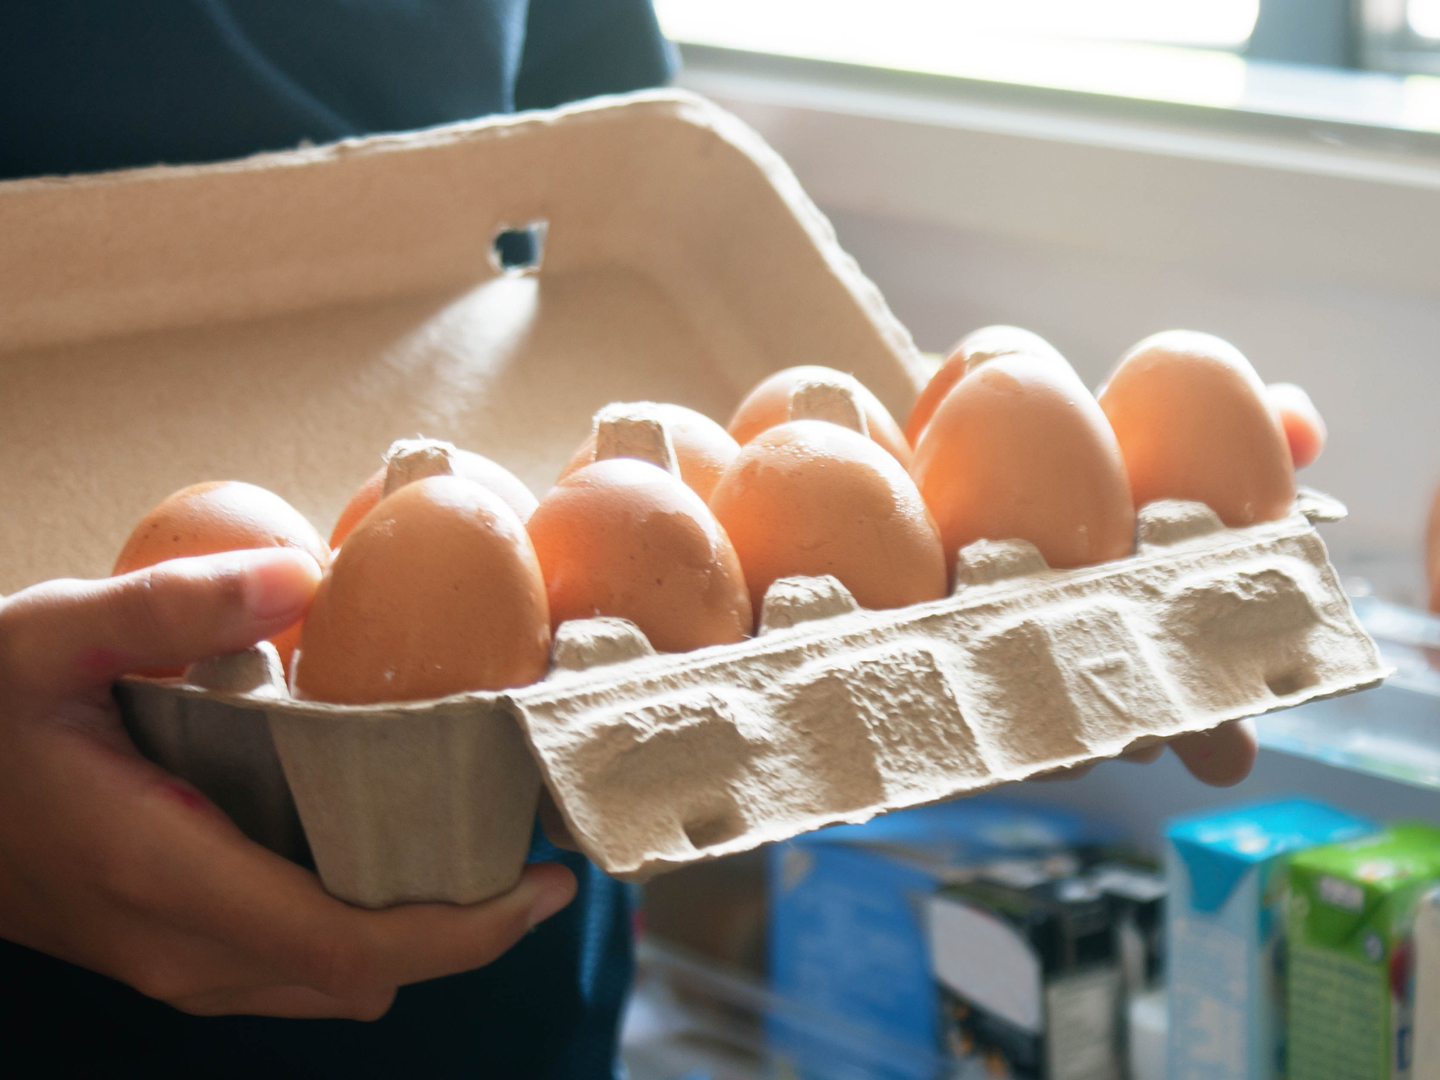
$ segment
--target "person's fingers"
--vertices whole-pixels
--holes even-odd
[[[131,887],[155,896],[176,928],[218,937],[235,953],[255,958],[266,972],[284,972],[285,982],[308,986],[334,998],[383,989],[485,966],[511,947],[527,930],[571,902],[577,886],[573,873],[556,863],[527,866],[514,890],[476,905],[417,904],[370,912],[344,904],[325,893],[315,875],[248,841],[233,828],[201,813],[180,814],[176,800],[161,786],[142,801],[149,827],[127,829],[128,835],[145,838],[129,845],[128,858],[146,866],[142,880],[132,876]]]
[[[383,1016],[393,1004],[395,993],[393,989],[347,998],[335,998],[303,986],[276,986],[247,990],[215,992],[172,1000],[168,1003],[183,1011],[199,1016],[253,1015],[300,1019],[329,1018],[373,1021]]]
[[[182,666],[192,661],[241,650],[292,625],[304,613],[320,580],[320,568],[308,554],[287,548],[268,548],[173,560],[111,579],[50,581],[18,593],[0,603],[0,674],[10,686],[44,695],[48,701],[106,686],[120,674],[147,668]]]
[[[207,803],[195,801],[169,774],[137,755],[123,753],[77,727],[36,725],[11,732],[6,744],[27,766],[16,785],[0,792],[0,812],[22,827],[21,842],[11,855],[23,858],[29,877],[58,883],[55,897],[90,896],[107,918],[74,919],[35,903],[30,931],[42,948],[113,976],[165,1001],[220,991],[298,984],[342,1000],[382,992],[406,983],[481,967],[508,949],[526,930],[568,903],[577,888],[573,874],[555,863],[527,867],[514,890],[484,903],[466,906],[427,903],[374,912],[349,906],[327,895],[315,875],[251,842]]]
[[[355,912],[355,925],[349,934],[335,935],[329,944],[314,938],[301,947],[298,981],[335,995],[377,977],[388,985],[404,985],[486,966],[509,949],[531,928],[558,912],[573,900],[578,884],[571,870],[554,862],[528,865],[514,890],[482,903],[465,906],[438,904],[405,905],[377,912]]]
[[[248,992],[287,982],[283,974],[262,961],[205,936],[182,931],[149,913],[114,904],[112,897],[91,895],[89,905],[75,905],[65,896],[57,904],[69,930],[57,940],[25,941],[21,943],[120,980],[143,994],[178,1006],[183,1001],[201,1002],[216,995]]]
[[[232,921],[208,929],[224,938],[224,956],[186,948],[190,936],[175,926],[166,928],[166,971],[136,980],[136,973],[145,967],[144,958],[136,957],[122,975],[139,989],[188,1010],[210,1014],[251,1010],[264,1001],[266,1014],[336,1016],[367,1020],[383,1014],[396,987],[486,966],[510,948],[531,928],[568,904],[575,894],[574,874],[556,863],[526,867],[519,885],[511,892],[477,905],[415,904],[375,912],[352,908],[324,894],[311,874],[297,902],[314,909],[285,926],[272,925],[275,941],[258,941],[253,923],[238,926]],[[135,944],[148,944],[146,935],[136,935]],[[276,983],[291,984],[284,994]],[[290,946],[280,957],[282,940]]]
[[[1211,786],[1225,787],[1237,784],[1248,776],[1258,754],[1258,745],[1253,721],[1241,720],[1224,724],[1211,731],[1180,736],[1170,741],[1170,745],[1185,766],[1198,779]]]

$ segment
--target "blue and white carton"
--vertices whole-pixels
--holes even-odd
[[[1087,851],[1099,853],[1121,837],[1118,829],[1071,812],[986,796],[894,813],[861,825],[826,829],[768,849],[770,986],[788,1008],[769,1017],[769,1044],[785,1075],[831,1080],[933,1080],[952,1071],[943,1033],[944,989],[936,974],[929,923],[939,890],[973,876],[978,865],[1061,877],[1080,869]]]
[[[1285,1075],[1285,1028],[1283,920],[1286,857],[1298,851],[1361,836],[1375,829],[1372,822],[1311,800],[1294,798],[1215,811],[1176,820],[1167,825],[1166,870],[1168,884],[1167,965],[1170,1011],[1167,1052],[1167,1080],[1271,1080]]]

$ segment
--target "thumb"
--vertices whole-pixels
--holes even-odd
[[[0,602],[0,680],[51,700],[108,685],[117,675],[152,667],[184,666],[192,661],[243,649],[286,628],[302,617],[318,584],[321,570],[310,556],[292,549],[276,547],[173,560],[120,576],[98,580],[54,580],[29,588]]]

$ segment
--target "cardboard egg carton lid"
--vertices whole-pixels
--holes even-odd
[[[169,493],[204,479],[241,479],[279,493],[325,532],[394,439],[424,434],[490,457],[542,494],[588,434],[595,411],[613,401],[655,400],[684,405],[723,421],[758,380],[793,364],[825,364],[854,374],[898,416],[906,413],[927,371],[910,338],[783,163],[750,128],[714,105],[687,92],[655,91],[216,164],[0,182],[0,465],[0,595],[55,576],[104,576],[137,520]],[[491,247],[503,232],[533,226],[543,240],[536,265],[506,269]]]
[[[611,401],[666,400],[723,420],[755,382],[791,364],[825,364],[854,374],[898,416],[907,411],[927,370],[911,340],[776,154],[736,118],[693,94],[662,90],[220,163],[0,182],[0,507],[0,594],[55,577],[104,577],[137,520],[170,492],[205,479],[240,479],[277,492],[325,533],[393,440],[423,433],[493,458],[540,494],[590,432],[593,413]],[[307,844],[328,890],[367,907],[418,899],[475,902],[513,885],[526,856],[540,787],[537,765],[513,716],[476,698],[361,711],[276,704],[267,695],[124,679],[116,690],[128,728],[143,751],[211,796],[254,839],[303,862]],[[497,237],[523,227],[544,238],[535,264],[508,268],[496,255]]]

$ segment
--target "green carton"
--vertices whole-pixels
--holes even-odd
[[[1294,855],[1289,865],[1288,1072],[1290,1080],[1403,1080],[1408,1076],[1412,1051],[1413,953],[1409,938],[1419,897],[1440,879],[1440,827],[1407,822],[1357,840],[1314,848]]]

